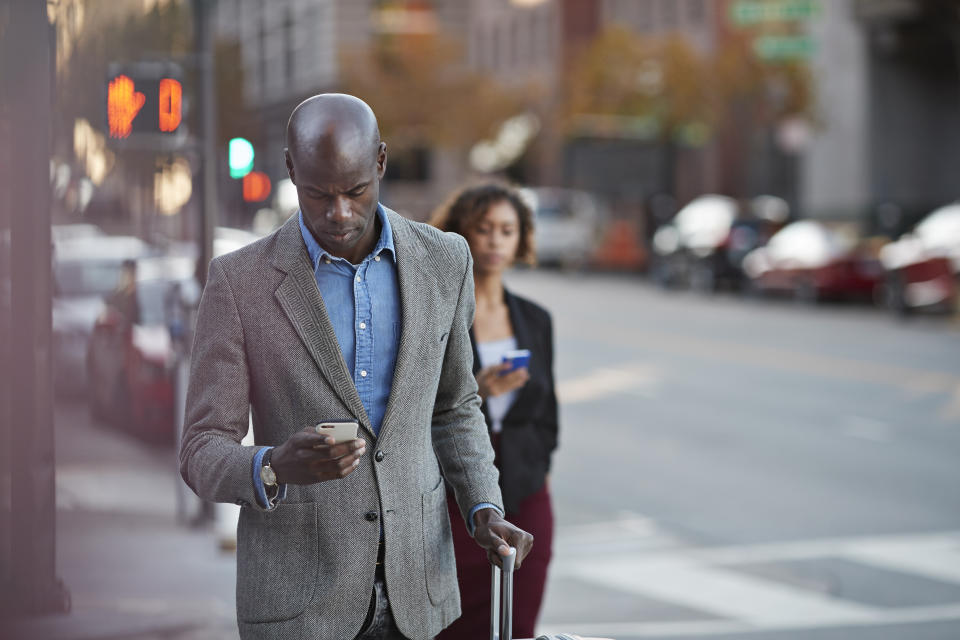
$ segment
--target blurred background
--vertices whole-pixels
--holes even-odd
[[[287,116],[302,99],[327,90],[356,94],[374,107],[390,154],[381,201],[409,218],[423,220],[464,182],[494,177],[519,184],[535,210],[539,265],[510,274],[509,285],[554,313],[562,440],[551,479],[558,527],[541,630],[618,638],[831,639],[960,638],[960,330],[957,308],[960,241],[960,3],[954,0],[11,0],[0,2],[0,488],[0,611],[21,619],[11,638],[234,638],[235,511],[199,503],[178,478],[176,456],[193,319],[209,260],[272,232],[298,209],[282,156]]]

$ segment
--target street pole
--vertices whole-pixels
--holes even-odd
[[[212,11],[216,0],[194,0],[195,31],[201,119],[201,156],[202,185],[199,264],[197,271],[201,284],[205,284],[209,263],[213,256],[213,243],[217,219],[218,198],[217,193],[217,128],[214,57],[212,44],[213,38],[213,28]]]
[[[6,589],[0,611],[10,607],[16,614],[31,615],[69,610],[69,593],[56,576],[56,521],[51,339],[52,335],[51,214],[50,165],[52,135],[53,37],[45,0],[23,0],[5,5],[8,22],[0,41],[0,95],[5,102],[3,116],[8,118],[4,143],[0,147],[4,170],[5,220],[9,225],[10,297],[7,359],[3,366],[9,408],[4,416],[3,451],[3,484],[9,487],[9,496],[0,496],[0,506],[10,508],[0,532],[9,534],[0,569],[10,568],[9,575],[0,575]]]
[[[194,0],[195,41],[201,116],[201,137],[200,152],[202,177],[201,184],[201,213],[199,241],[199,257],[196,273],[201,285],[205,285],[210,262],[213,257],[213,245],[217,220],[218,197],[217,192],[217,130],[214,56],[213,49],[213,22],[212,15],[216,0]],[[203,525],[213,520],[213,503],[203,501],[196,522]],[[177,368],[180,376],[189,368],[181,361]],[[189,359],[189,344],[180,357]],[[180,380],[177,388],[185,394],[185,384]],[[185,399],[177,398],[178,404],[185,404]],[[192,325],[187,333],[192,337]],[[179,443],[181,434],[174,440]]]

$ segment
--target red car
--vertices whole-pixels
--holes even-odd
[[[960,273],[960,204],[952,204],[936,210],[920,222],[912,232],[885,246],[879,254],[886,273],[886,300],[889,307],[897,313],[905,314],[916,309],[929,309],[949,311],[955,307],[958,296],[957,278]]]
[[[841,226],[829,226],[818,221],[802,220],[788,225],[772,236],[767,245],[751,252],[744,258],[743,267],[754,291],[792,293],[796,299],[810,302],[822,299],[875,299],[883,280],[883,270],[879,261],[860,246],[855,235]]]

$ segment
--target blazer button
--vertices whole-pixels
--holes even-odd
[[[375,458],[376,462],[382,462],[385,456],[384,452],[382,450],[378,450],[375,455]]]
[[[365,518],[367,521],[374,522],[378,520],[378,516],[377,512],[373,511],[370,511],[365,514]]]

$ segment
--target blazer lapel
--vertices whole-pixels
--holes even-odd
[[[524,315],[520,310],[518,302],[510,292],[504,289],[504,296],[518,349],[529,349],[531,353],[531,359],[543,356],[536,352],[530,329]],[[521,387],[503,419],[504,424],[518,408],[524,406],[525,401],[524,397],[528,391],[528,383]]]
[[[319,369],[335,392],[362,425],[373,435],[369,420],[347,367],[323,300],[319,292],[299,226],[298,218],[295,214],[283,226],[278,235],[278,247],[273,263],[279,269],[287,274],[275,292],[275,296]]]
[[[428,281],[423,262],[425,256],[422,247],[409,227],[409,222],[401,216],[385,208],[393,230],[401,310],[401,330],[391,390],[382,423],[379,438],[382,439],[391,426],[392,420],[405,391],[410,385],[403,383],[416,374],[420,341],[423,337],[417,327],[423,326],[424,302],[424,293],[430,290],[429,287],[436,286],[435,280]]]

